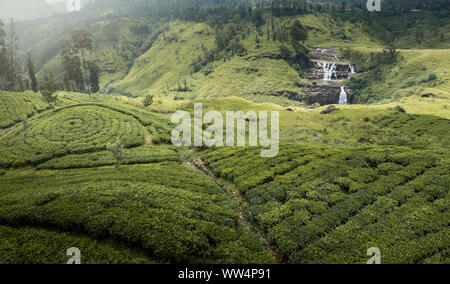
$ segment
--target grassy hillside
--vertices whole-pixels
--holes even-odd
[[[325,107],[314,110],[307,110],[301,107],[295,108],[293,112],[285,110],[280,106],[273,104],[255,104],[249,101],[239,98],[211,99],[201,99],[194,101],[202,104],[204,113],[211,110],[222,110],[223,115],[228,111],[280,111],[280,141],[321,144],[358,145],[357,141],[363,138],[368,140],[373,144],[423,147],[427,146],[448,147],[449,136],[448,129],[450,125],[449,112],[431,98],[421,98],[415,97],[400,103],[385,105],[364,106],[360,105],[339,106],[340,110],[328,115],[319,114]],[[189,111],[193,111],[193,103],[188,103],[182,107]],[[406,113],[399,111],[396,106],[406,109]]]
[[[300,20],[310,33],[305,45],[309,47],[350,48],[363,52],[365,60],[373,53],[379,53],[389,40],[394,40],[397,47],[402,48],[403,60],[390,66],[371,62],[368,68],[362,67],[368,62],[361,62],[358,57],[352,58],[364,74],[359,77],[368,87],[359,82],[350,83],[357,93],[357,103],[372,103],[387,99],[394,100],[415,94],[425,89],[440,85],[440,89],[447,93],[446,75],[449,41],[448,28],[450,24],[447,19],[424,13],[409,13],[394,17],[386,16],[372,16],[365,22],[360,10],[355,10],[343,16],[317,12],[293,17],[273,17],[267,13],[263,15],[267,20],[259,35],[250,22],[242,32],[242,42],[248,54],[213,61],[196,73],[191,64],[199,57],[215,48],[216,31],[210,24],[175,20],[166,25],[165,21],[146,17],[131,17],[113,13],[105,19],[99,16],[84,22],[82,14],[78,18],[73,16],[62,26],[60,17],[38,22],[39,30],[29,25],[21,26],[25,36],[21,38],[21,45],[35,57],[41,80],[51,69],[61,81],[61,61],[58,56],[60,39],[68,36],[74,27],[89,28],[94,34],[94,51],[91,55],[100,65],[102,71],[100,81],[103,92],[134,96],[154,95],[171,99],[187,99],[203,97],[215,97],[238,96],[257,102],[269,101],[285,105],[300,105],[297,101],[310,83],[306,80],[305,70],[299,72],[290,64],[281,58],[279,46],[287,44],[273,41],[271,31],[272,26],[287,31],[295,19]],[[377,65],[376,72],[365,72]],[[56,24],[57,30],[45,33]],[[259,43],[254,42],[258,36]]]
[[[353,76],[348,86],[354,90],[355,94],[355,103],[372,103],[380,101],[397,101],[402,98],[417,95],[427,94],[431,93],[433,97],[438,98],[448,99],[450,95],[450,82],[449,78],[450,54],[450,50],[446,49],[442,50],[400,50],[397,61],[395,62],[383,62],[386,56],[380,49],[364,48],[341,52],[358,65],[360,74]]]

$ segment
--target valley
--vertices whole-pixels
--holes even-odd
[[[80,12],[17,23],[16,73],[8,73],[10,47],[0,44],[0,67],[0,100],[0,264],[62,264],[67,262],[67,248],[80,248],[83,264],[362,264],[368,261],[367,250],[372,247],[380,248],[383,264],[449,264],[450,176],[450,17],[441,9],[419,13],[395,11],[369,15],[361,6],[298,0],[284,7],[285,1],[270,1],[260,5],[227,1],[189,1],[150,1],[98,0]],[[246,146],[174,146],[172,135],[176,126],[172,115],[182,110],[192,117],[192,134],[205,132],[212,122],[204,120],[203,113],[214,112],[226,123],[227,112],[255,112],[258,117],[242,120],[245,127],[262,124],[261,112],[279,113],[279,152],[272,158],[263,158],[260,153],[271,146],[249,146],[250,129],[236,130],[236,134],[247,135]],[[202,104],[202,117],[196,115],[195,106]],[[32,73],[36,76],[37,90],[33,90]]]

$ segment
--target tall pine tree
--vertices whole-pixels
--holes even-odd
[[[31,88],[36,94],[38,91],[38,85],[35,72],[34,64],[31,57],[31,54],[28,54],[27,62],[26,63],[26,67],[28,72],[29,78],[31,84]]]

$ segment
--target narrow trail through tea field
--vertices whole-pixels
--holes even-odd
[[[262,240],[264,244],[266,249],[275,259],[277,263],[281,263],[282,258],[280,253],[278,249],[272,246],[269,241],[259,229],[250,222],[247,217],[249,215],[245,213],[245,208],[249,208],[250,206],[247,201],[242,198],[239,193],[233,186],[228,184],[224,182],[219,178],[208,168],[204,164],[201,158],[197,157],[193,159],[194,166],[188,162],[186,166],[197,169],[203,172],[210,177],[213,181],[236,201],[239,205],[238,209],[239,223],[248,233],[256,235]]]
[[[12,127],[11,127],[4,130],[0,133],[0,137],[2,137],[8,133],[16,128],[16,126]]]
[[[147,146],[152,144],[152,137],[148,130],[147,130],[145,134],[144,140],[144,142],[145,140],[144,145]]]

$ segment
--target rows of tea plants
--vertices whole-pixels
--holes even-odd
[[[78,154],[105,150],[107,145],[120,141],[124,147],[132,147],[142,145],[144,141],[145,128],[135,118],[110,110],[93,106],[82,106],[63,109],[56,112],[52,112],[37,119],[30,121],[30,126],[25,129],[23,125],[0,138],[0,167],[4,168],[34,165],[69,154]]]
[[[158,114],[149,112],[145,110],[129,104],[125,104],[113,103],[109,102],[107,103],[96,103],[93,105],[99,106],[113,110],[125,114],[130,115],[137,119],[142,124],[147,127],[149,131],[152,135],[152,142],[155,144],[171,143],[171,134],[172,128],[168,119]]]
[[[82,233],[96,239],[110,238],[144,250],[154,259],[161,262],[185,262],[242,263],[269,263],[274,261],[259,238],[239,228],[238,223],[237,204],[207,176],[200,172],[181,165],[177,162],[168,162],[159,164],[124,166],[117,170],[112,167],[50,171],[44,170],[31,173],[17,173],[0,177],[0,224],[17,227],[23,226],[52,228],[73,233]]]
[[[64,169],[85,168],[89,168],[101,166],[115,165],[116,159],[110,151],[100,151],[100,152],[81,154],[75,154],[53,159],[38,166],[37,169]],[[142,146],[130,149],[124,149],[121,164],[137,164],[156,163],[168,161],[179,161],[179,155],[175,147],[161,145],[159,146]]]
[[[25,118],[29,117],[35,113],[46,109],[48,105],[43,101],[41,96],[33,93],[20,93],[4,92],[0,92],[0,129],[8,128],[21,121]]]
[[[258,158],[260,149],[244,148],[239,149],[227,148],[207,151],[203,156],[204,163],[218,176],[233,182],[251,206],[250,218],[256,221],[272,243],[282,251],[283,261],[290,263],[364,263],[369,258],[365,255],[369,247],[379,247],[382,251],[385,263],[417,263],[442,260],[439,254],[450,247],[447,228],[450,223],[449,212],[450,165],[447,159],[449,151],[413,150],[405,148],[369,147],[341,147],[282,145],[279,155],[272,159]]]
[[[0,226],[0,264],[65,264],[70,260],[71,256],[66,255],[69,248],[79,248],[81,255],[80,260],[82,264],[149,264],[156,263],[143,253],[112,241],[105,240],[101,242],[86,236],[45,229],[23,228],[17,228],[5,226]]]

